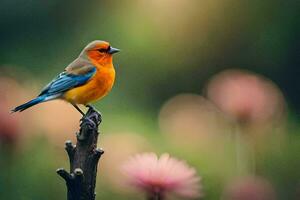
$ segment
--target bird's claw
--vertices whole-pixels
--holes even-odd
[[[92,130],[96,130],[97,129],[99,124],[100,124],[102,120],[100,112],[99,112],[93,107],[89,105],[85,106],[89,108],[86,114],[80,119],[81,123],[81,125],[80,123],[81,128],[85,129],[87,128]],[[86,138],[86,136],[82,134],[81,135],[81,130],[78,134],[77,132],[77,138],[80,140],[85,140]]]
[[[86,106],[89,108],[89,109],[85,115],[80,119],[81,123],[81,125],[85,124],[90,125],[91,128],[95,128],[99,125],[102,120],[102,117],[100,112],[98,111],[93,107],[89,105]]]
[[[100,112],[94,108],[94,107],[90,105],[86,105],[87,108],[89,108],[87,114],[86,112],[86,116],[88,115],[90,119],[93,119],[94,117],[94,120],[98,126],[102,120],[102,117],[101,112]]]
[[[92,129],[96,128],[98,124],[95,123],[91,116],[85,116],[80,120],[81,122],[81,127],[84,123],[84,125],[87,125]]]

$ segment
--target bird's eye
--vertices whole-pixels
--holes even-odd
[[[104,53],[108,52],[109,51],[111,47],[109,45],[108,48],[104,48],[98,49],[99,52]]]
[[[107,52],[107,49],[102,48],[97,50],[100,52],[103,53]]]

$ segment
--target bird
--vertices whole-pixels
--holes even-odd
[[[57,99],[60,99],[70,103],[84,116],[86,114],[77,105],[84,105],[88,107],[92,107],[89,103],[93,102],[102,98],[109,93],[113,86],[115,79],[115,72],[112,55],[120,51],[120,50],[111,46],[109,42],[100,40],[96,40],[91,42],[84,48],[76,59],[68,65],[62,73],[61,73],[43,88],[37,97],[27,102],[12,109],[12,112],[21,112],[35,105],[45,102]]]

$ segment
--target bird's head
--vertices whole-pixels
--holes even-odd
[[[99,40],[95,40],[88,44],[83,50],[81,54],[81,56],[84,56],[88,58],[93,64],[108,65],[112,64],[112,55],[115,53],[119,52],[120,50],[111,46],[108,42]]]

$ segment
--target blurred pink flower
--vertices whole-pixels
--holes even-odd
[[[0,92],[1,96],[0,103],[0,142],[3,144],[11,145],[15,145],[19,139],[21,135],[21,127],[20,120],[19,116],[14,115],[10,113],[11,111],[12,106],[15,101],[15,99],[20,99],[22,94],[18,94],[22,91],[20,86],[14,79],[7,77],[0,76]]]
[[[211,142],[213,142],[213,147],[215,150],[215,144],[217,140],[224,140],[221,136],[225,135],[220,133],[222,133],[229,129],[229,125],[228,120],[226,120],[223,113],[212,103],[205,98],[196,94],[192,94],[187,93],[183,94],[179,94],[173,97],[166,102],[162,107],[159,114],[159,125],[161,132],[168,137],[168,141],[173,142],[177,145],[184,145],[184,148],[190,148],[196,147],[197,149],[202,148],[211,147]]]
[[[20,131],[19,123],[18,119],[10,114],[9,109],[5,109],[8,107],[5,105],[4,106],[4,102],[0,101],[0,142],[6,144],[12,145],[16,144],[17,140],[19,139]]]
[[[276,199],[276,195],[274,190],[271,184],[266,180],[260,177],[243,177],[245,178],[240,178],[236,180],[235,180],[230,184],[228,186],[225,190],[223,195],[223,199],[226,200],[274,200]]]
[[[162,199],[168,196],[169,197],[173,195],[187,199],[190,199],[202,196],[200,182],[200,177],[197,176],[195,169],[190,167],[184,162],[171,157],[167,154],[163,154],[159,159],[156,154],[152,153],[144,153],[133,156],[121,167],[126,176],[127,174],[127,179],[128,183],[143,191],[147,193],[148,197],[158,196]]]
[[[269,122],[271,120],[281,117],[284,109],[284,99],[282,94],[275,84],[268,80],[262,77],[249,72],[238,70],[227,70],[215,76],[210,82],[207,89],[208,97],[223,111],[233,118],[240,122],[244,122],[248,124],[253,124]]]
[[[22,141],[17,144],[21,146],[25,144],[24,139],[29,138],[36,132],[34,127],[36,123],[32,121],[32,116],[30,112],[17,113],[11,114],[11,109],[22,102],[24,102],[29,99],[33,95],[32,91],[34,87],[34,84],[30,83],[30,90],[26,85],[28,84],[22,83],[24,84],[19,83],[14,79],[10,77],[0,76],[0,92],[1,96],[0,103],[0,120],[1,125],[0,129],[3,130],[10,130],[6,133],[10,132],[9,139],[12,142],[17,142],[17,140]],[[0,73],[1,75],[1,70]]]

